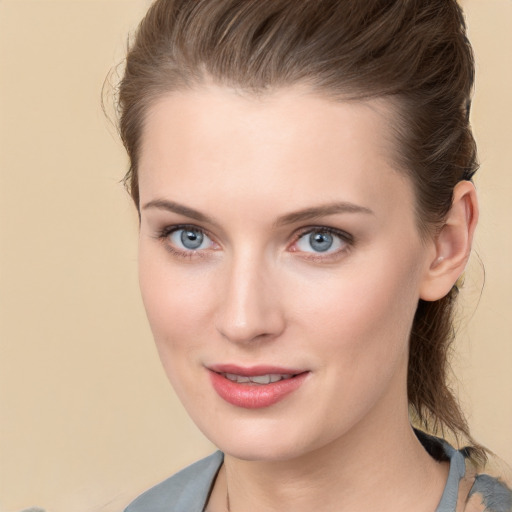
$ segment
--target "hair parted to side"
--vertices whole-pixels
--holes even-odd
[[[454,187],[460,180],[470,180],[477,169],[476,149],[469,123],[469,110],[474,78],[473,52],[466,37],[463,13],[455,0],[156,0],[142,21],[127,55],[124,76],[119,87],[120,133],[132,163],[124,181],[139,208],[138,161],[143,127],[148,108],[163,95],[173,91],[199,87],[210,82],[237,88],[256,94],[300,83],[334,100],[386,97],[390,99],[395,114],[389,123],[396,139],[398,165],[410,178],[415,189],[418,226],[423,235],[434,232],[450,209]],[[423,428],[435,433],[447,429],[468,442],[474,458],[485,459],[485,450],[471,438],[466,420],[448,384],[448,352],[454,336],[452,316],[457,290],[455,286],[445,298],[435,302],[419,301],[411,333],[408,378],[408,397],[413,415]]]

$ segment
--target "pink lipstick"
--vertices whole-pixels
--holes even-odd
[[[251,409],[268,407],[280,401],[286,396],[299,388],[305,380],[309,372],[302,370],[294,370],[287,368],[265,366],[241,367],[234,365],[219,365],[208,368],[213,387],[220,397],[234,406]]]

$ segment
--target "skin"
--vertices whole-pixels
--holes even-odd
[[[417,440],[409,424],[406,384],[409,335],[418,299],[436,300],[448,291],[466,264],[476,217],[476,201],[472,184],[457,186],[453,208],[437,238],[422,239],[416,225],[412,184],[393,163],[394,143],[387,138],[392,111],[385,101],[334,102],[297,86],[256,97],[214,85],[166,95],[150,108],[144,127],[139,165],[140,207],[140,285],[148,317],[165,371],[189,414],[207,437],[227,455],[207,508],[211,512],[225,511],[228,488],[232,512],[247,510],[351,510],[396,510],[434,511],[444,488],[448,468],[430,458]],[[242,366],[269,365],[305,370],[309,373],[300,388],[270,407],[255,410],[234,406],[223,400],[211,385],[208,367],[228,363]],[[334,247],[320,254],[310,244],[311,229],[325,233],[326,227],[332,230]],[[183,226],[204,233],[203,245],[195,251],[183,246],[178,229]],[[336,213],[324,211],[310,217],[290,214],[341,202],[345,207]]]

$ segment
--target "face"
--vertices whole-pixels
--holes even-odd
[[[397,420],[397,411],[407,414],[406,381],[408,338],[424,273],[432,253],[419,236],[414,215],[412,183],[393,167],[393,144],[387,138],[391,113],[384,102],[335,102],[297,88],[282,89],[258,98],[211,86],[203,89],[170,94],[151,106],[144,129],[139,167],[141,216],[140,239],[140,283],[144,302],[163,366],[180,399],[199,428],[224,452],[244,459],[290,459],[347,439],[371,425],[383,426]]]

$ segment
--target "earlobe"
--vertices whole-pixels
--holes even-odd
[[[434,256],[426,270],[420,289],[420,298],[427,301],[433,301],[438,300],[447,295],[459,277],[463,272],[470,255],[473,237],[478,218],[478,205],[475,187],[470,181],[461,181],[454,188],[452,205],[439,232],[433,241],[434,247]]]

